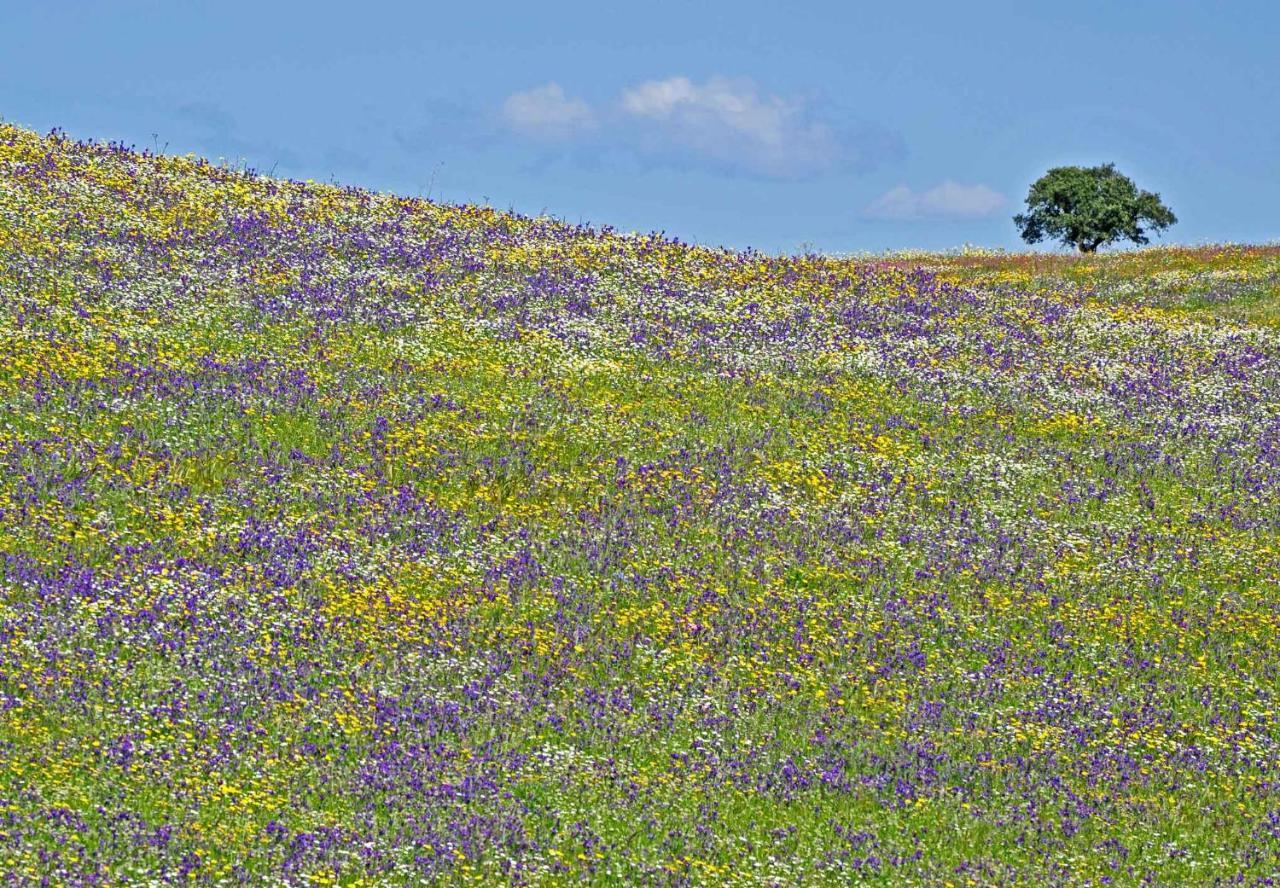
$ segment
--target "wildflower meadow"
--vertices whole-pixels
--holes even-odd
[[[1085,257],[1045,254],[764,255],[311,182],[0,125],[0,883],[33,884],[1265,885],[1280,879],[1280,255],[1277,247],[1163,248]]]

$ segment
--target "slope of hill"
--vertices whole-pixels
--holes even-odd
[[[922,256],[919,263],[739,254],[338,187],[265,179],[209,164],[0,128],[0,878],[21,882],[533,883],[783,884],[1206,883],[1238,877],[1250,884],[1280,869],[1280,362],[1276,249],[1157,250],[1091,260]]]

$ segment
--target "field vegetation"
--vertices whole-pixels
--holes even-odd
[[[329,185],[273,179],[200,161],[42,135],[0,125],[0,881],[17,884],[928,884],[1271,884],[1280,861],[1280,247],[1217,246],[1102,253],[770,257]]]

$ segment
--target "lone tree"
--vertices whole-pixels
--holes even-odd
[[[1124,238],[1140,245],[1148,243],[1147,232],[1160,232],[1177,222],[1174,213],[1162,203],[1158,194],[1139,190],[1132,180],[1117,171],[1112,163],[1088,168],[1072,166],[1051,169],[1031,186],[1027,199],[1027,212],[1013,217],[1027,243],[1036,243],[1048,238],[1055,239],[1084,253],[1093,253],[1100,247]]]

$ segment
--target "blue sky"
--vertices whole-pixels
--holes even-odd
[[[640,231],[661,230],[685,240],[775,251],[1019,246],[1011,219],[1035,177],[1053,165],[1113,161],[1142,187],[1160,192],[1182,220],[1165,239],[1183,243],[1280,239],[1280,3],[1236,2],[909,3],[647,2],[209,2],[0,2],[0,116],[24,126],[240,161],[264,171],[500,207]]]

